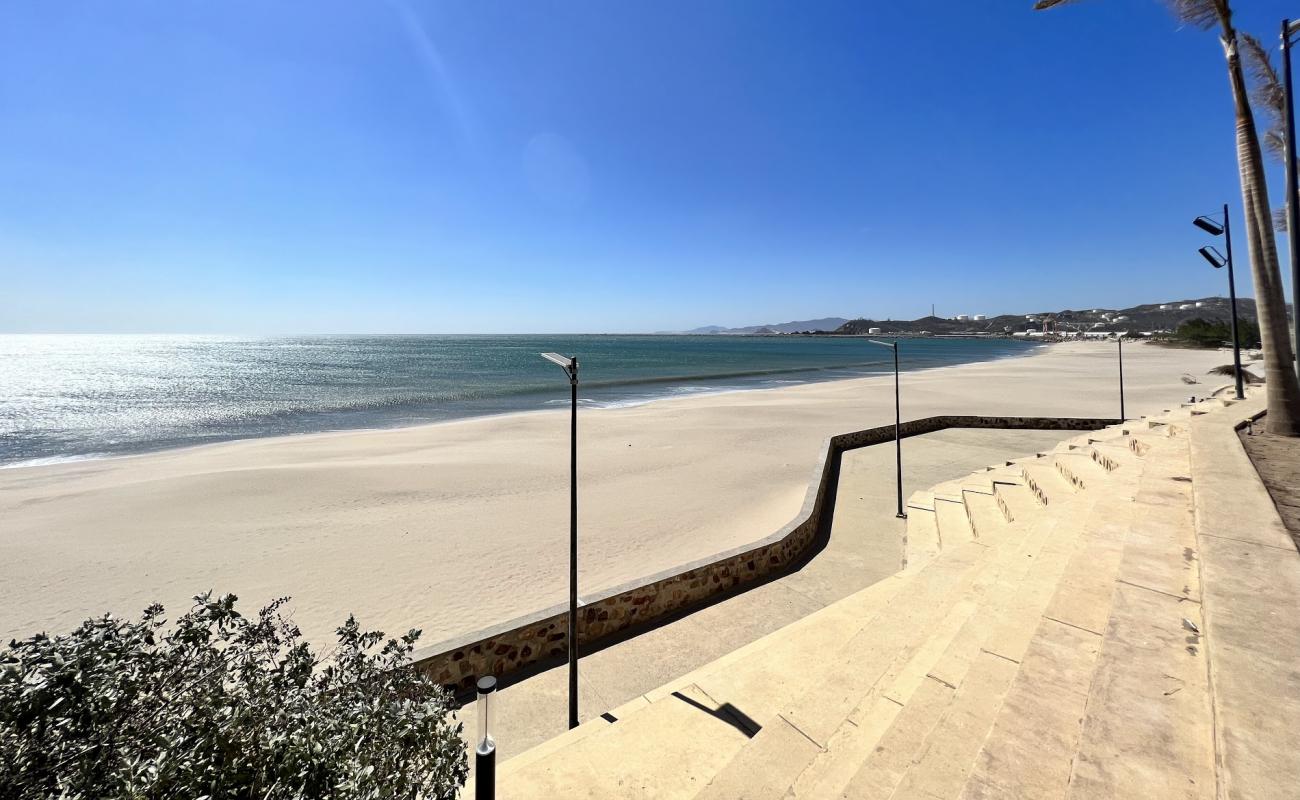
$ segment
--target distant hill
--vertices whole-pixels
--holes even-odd
[[[850,321],[846,318],[838,317],[828,317],[826,318],[733,328],[711,325],[680,332],[687,334],[728,334],[732,335],[813,332],[833,332]]]
[[[1041,330],[1043,317],[1054,317],[1060,330],[1101,331],[1145,331],[1174,330],[1183,322],[1191,319],[1228,320],[1230,316],[1227,297],[1209,297],[1139,305],[1123,309],[1097,308],[1078,310],[1041,311],[1015,315],[1005,314],[979,319],[961,320],[929,316],[914,320],[886,320],[854,319],[836,329],[835,333],[849,335],[867,334],[871,328],[879,328],[881,335],[892,333],[918,334],[924,332],[935,334],[1004,334],[1032,329]],[[1255,304],[1252,298],[1238,298],[1238,314],[1241,319],[1255,320]]]

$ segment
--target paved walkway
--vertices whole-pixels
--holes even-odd
[[[580,664],[580,717],[585,722],[897,572],[902,563],[904,522],[895,518],[894,452],[892,445],[851,450],[843,456],[836,510],[829,545],[803,569],[648,632],[584,656]],[[905,494],[996,462],[1009,454],[1029,453],[1055,444],[1062,436],[1056,431],[951,430],[904,440]],[[498,703],[499,757],[501,761],[561,734],[567,729],[567,667],[556,667],[502,689]],[[467,738],[472,737],[473,717],[463,713]]]

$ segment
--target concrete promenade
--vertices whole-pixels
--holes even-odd
[[[815,571],[830,549],[796,574],[686,618],[693,631],[670,624],[620,656],[621,644],[584,661],[589,705],[613,702],[595,688],[614,674],[674,673],[669,680],[503,764],[498,774],[499,797],[864,797],[929,798],[1292,797],[1300,779],[1300,683],[1295,666],[1300,647],[1300,559],[1243,453],[1232,426],[1262,404],[1252,400],[1226,407],[1215,401],[1041,447],[1041,454],[983,469],[912,492],[902,553],[880,542],[835,555]],[[761,636],[762,624],[744,628],[750,640],[691,670],[681,670],[674,658],[742,638],[727,624],[751,617],[794,620]],[[502,742],[510,741],[510,721],[529,692],[526,681],[501,697]],[[841,599],[801,612],[800,592],[841,592]],[[857,570],[870,585],[858,592],[831,578]],[[907,567],[871,584],[870,569],[887,570],[891,560]],[[929,445],[949,456],[970,445],[949,440]],[[839,511],[853,518],[852,492],[842,485]],[[892,514],[890,503],[865,491],[860,498]],[[624,682],[619,698],[641,688]],[[779,585],[806,572],[802,582]],[[562,708],[562,692],[549,705]]]

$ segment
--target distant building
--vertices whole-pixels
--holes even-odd
[[[1187,310],[1191,309],[1195,307],[1193,304],[1188,303],[1182,304],[1178,306],[1178,310]]]
[[[1206,303],[1202,301],[1198,301],[1193,305],[1197,308],[1200,308],[1206,305]]]
[[[867,333],[870,335],[874,335],[882,333],[882,329],[878,327],[869,327]]]
[[[1158,308],[1160,309],[1158,310],[1169,310],[1171,305],[1167,304],[1160,304]]]
[[[981,321],[986,320],[986,315],[982,314],[976,314],[972,317],[974,321]]]
[[[1120,315],[1115,317],[1114,317],[1113,321],[1117,322],[1127,320],[1130,318],[1126,315]]]
[[[954,317],[955,321],[970,321],[970,315],[966,314],[959,314]]]

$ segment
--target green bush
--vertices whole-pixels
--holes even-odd
[[[1231,327],[1229,323],[1217,320],[1198,319],[1187,320],[1179,325],[1174,335],[1176,339],[1188,344],[1203,347],[1217,347],[1231,344]],[[1238,339],[1241,347],[1259,347],[1260,333],[1257,323],[1251,320],[1239,320],[1238,329]]]
[[[194,607],[167,629],[161,605],[150,606],[138,622],[106,616],[88,620],[68,635],[13,641],[0,655],[0,798],[376,798],[455,797],[467,776],[467,757],[444,689],[408,664],[418,630],[379,646],[384,634],[362,631],[352,617],[337,631],[339,643],[325,662],[319,662],[295,626],[278,612],[287,598],[275,601],[251,620],[236,612],[233,594],[212,600],[211,593],[196,597]]]

